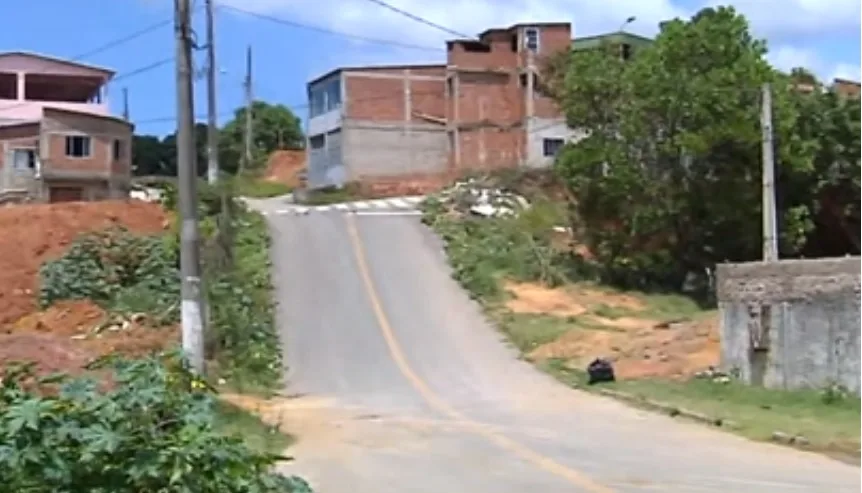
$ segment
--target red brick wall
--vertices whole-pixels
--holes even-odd
[[[498,169],[518,166],[524,135],[523,130],[519,128],[513,129],[505,129],[489,127],[482,129],[467,130],[459,132],[460,154],[460,164],[457,169],[459,171],[471,169],[475,170]]]
[[[468,67],[488,69],[493,69],[505,67],[515,67],[517,64],[517,53],[512,51],[511,42],[503,40],[494,40],[490,43],[491,47],[491,52],[482,52],[468,51],[467,46],[476,42],[462,42],[458,41],[450,42],[447,47],[447,64],[462,67]]]
[[[445,69],[441,67],[372,68],[344,73],[346,98],[345,113],[346,118],[391,122],[405,120],[405,69],[409,69],[410,76],[425,76],[438,77],[440,80],[414,79],[409,80],[411,108],[411,120],[416,121],[423,121],[414,114],[419,112],[443,118],[445,111]],[[372,76],[362,76],[365,72]]]
[[[506,125],[520,121],[523,114],[523,97],[518,87],[517,73],[512,72],[505,74],[458,73],[459,84],[458,89],[459,120],[461,124],[467,124],[487,120]]]
[[[41,129],[47,141],[47,149],[43,149],[43,167],[73,171],[95,172],[103,174],[110,172],[119,176],[131,176],[131,145],[132,127],[123,121],[95,116],[65,112],[46,110]],[[70,135],[88,135],[91,139],[91,155],[85,158],[66,157],[66,137]],[[113,159],[113,144],[118,138],[123,144],[122,154],[118,160]]]

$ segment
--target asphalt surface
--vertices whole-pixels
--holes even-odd
[[[284,471],[306,477],[318,493],[521,493],[533,489],[547,493],[674,492],[777,492],[859,492],[861,469],[816,455],[748,441],[722,432],[629,408],[615,401],[568,389],[520,360],[482,316],[479,309],[451,279],[439,241],[414,216],[346,214],[334,211],[300,216],[268,216],[272,230],[278,318],[286,350],[289,394],[282,411],[286,429],[300,436],[291,452],[296,458]],[[279,207],[275,201],[254,202],[261,211]]]

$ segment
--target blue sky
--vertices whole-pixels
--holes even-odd
[[[217,0],[222,7],[217,14],[217,33],[220,113],[229,113],[242,102],[242,82],[246,46],[254,46],[255,97],[296,107],[297,114],[304,116],[305,81],[337,66],[379,63],[429,62],[443,60],[442,41],[451,36],[386,10],[366,0]],[[460,32],[475,33],[490,27],[530,21],[571,21],[575,37],[615,30],[629,15],[637,18],[627,29],[643,35],[654,35],[659,21],[676,16],[687,16],[709,3],[686,0],[471,0],[389,0],[392,4]],[[769,40],[772,61],[779,67],[808,66],[825,79],[837,76],[859,79],[860,68],[860,4],[858,0],[740,0],[730,3],[749,17],[755,34]],[[0,50],[24,50],[71,58],[172,17],[172,0],[37,0],[11,3],[3,16],[12,19],[0,32]],[[118,113],[122,86],[129,89],[132,120],[138,122],[138,132],[162,134],[173,131],[175,108],[173,62],[118,81],[110,87],[110,100]],[[172,28],[170,24],[133,40],[81,60],[111,68],[121,75],[171,56],[174,52]],[[322,33],[228,10],[231,5],[251,12],[358,36],[353,38]],[[416,49],[362,41],[362,37],[391,40],[431,49]],[[197,113],[204,113],[204,81],[197,85]],[[205,38],[202,15],[198,9],[195,23],[202,45]],[[195,62],[201,67],[204,59],[202,51]]]

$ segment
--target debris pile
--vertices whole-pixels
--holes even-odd
[[[523,197],[510,191],[496,187],[475,178],[471,178],[465,181],[457,182],[452,186],[439,192],[434,198],[449,212],[459,214],[469,214],[487,217],[497,217],[513,215],[529,207],[528,201]]]

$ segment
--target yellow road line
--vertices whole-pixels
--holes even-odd
[[[590,493],[614,493],[614,490],[596,482],[581,473],[540,454],[501,434],[488,429],[480,424],[464,416],[438,396],[413,370],[395,337],[393,329],[385,312],[371,277],[362,241],[353,218],[346,216],[347,228],[356,259],[357,266],[383,337],[392,358],[403,375],[423,398],[436,410],[461,423],[475,434],[480,435],[504,449]]]

